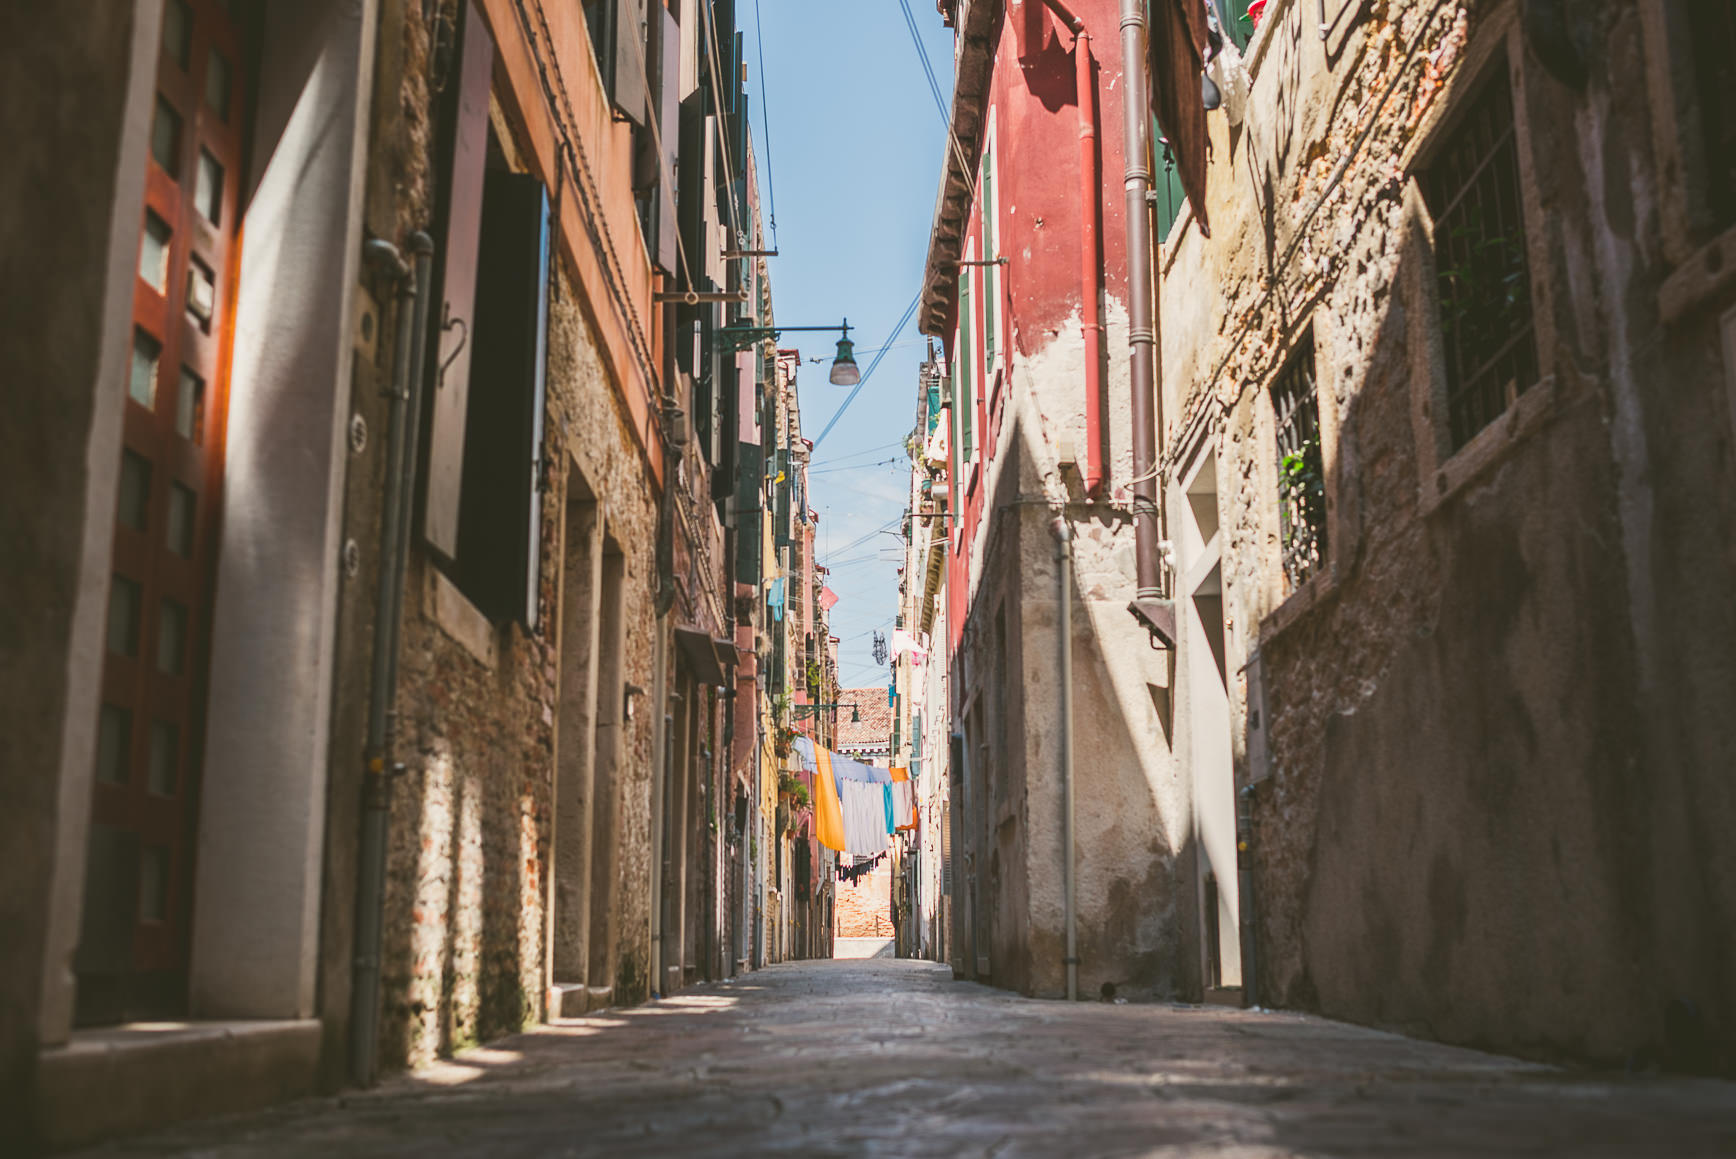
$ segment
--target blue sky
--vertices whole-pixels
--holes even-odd
[[[784,325],[819,325],[848,317],[863,370],[889,338],[894,345],[837,426],[816,449],[810,483],[811,506],[820,513],[819,559],[835,569],[827,582],[841,598],[832,613],[832,633],[840,638],[841,680],[846,687],[885,684],[887,672],[870,659],[871,631],[889,632],[897,609],[897,568],[902,563],[898,521],[907,503],[909,465],[900,445],[914,424],[918,368],[927,350],[912,321],[899,335],[888,335],[920,285],[946,132],[898,0],[758,0],[758,32],[763,36],[764,70],[756,43],[756,0],[738,0],[738,24],[746,34],[747,85],[756,114],[753,119],[765,204],[775,200],[778,257],[769,262],[775,313]],[[799,385],[805,436],[816,439],[850,392],[826,381],[833,345],[825,334],[790,334],[782,345],[798,345],[805,357]],[[943,97],[950,102],[952,38],[930,0],[908,0]]]

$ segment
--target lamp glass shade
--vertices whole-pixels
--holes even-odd
[[[858,706],[852,705],[852,723],[860,723],[861,720]]]
[[[829,377],[830,383],[840,386],[854,386],[860,381],[860,373],[852,351],[853,343],[847,338],[841,338],[837,344],[837,353]]]

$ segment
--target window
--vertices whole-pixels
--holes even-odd
[[[167,101],[158,97],[151,135],[151,154],[156,163],[174,180],[178,180],[177,162],[181,124],[181,117]]]
[[[112,579],[111,596],[108,613],[107,642],[109,652],[128,657],[136,656],[138,651],[139,623],[142,604],[142,590],[139,584],[120,575],[114,575]]]
[[[214,48],[209,52],[205,83],[205,104],[220,121],[228,121],[232,82],[230,66],[227,58]]]
[[[1155,237],[1157,244],[1165,243],[1175,223],[1180,217],[1185,205],[1185,195],[1172,150],[1157,121],[1153,117],[1151,127],[1155,164],[1153,188],[1155,199],[1156,226]]]
[[[205,383],[197,374],[183,366],[179,382],[176,403],[177,408],[176,431],[179,436],[196,444],[202,442]]]
[[[1736,10],[1725,4],[1695,5],[1692,40],[1697,105],[1705,163],[1705,206],[1719,226],[1736,220]]]
[[[998,212],[995,184],[995,161],[992,143],[985,151],[982,163],[981,191],[983,254],[985,262],[994,262],[998,255],[996,236]],[[996,366],[1000,313],[998,292],[998,266],[987,264],[981,267],[983,273],[985,377],[992,377]]]
[[[636,125],[645,126],[649,109],[648,50],[649,13],[647,0],[584,0],[583,10],[604,86],[618,112]]]
[[[140,278],[160,294],[166,290],[169,253],[172,230],[156,213],[146,210],[145,228],[142,232],[138,273]]]
[[[957,446],[961,471],[968,470],[974,451],[973,424],[974,417],[975,343],[971,288],[971,275],[967,266],[961,273],[959,285],[959,334],[955,350],[957,393],[954,403],[958,426]]]
[[[196,495],[192,490],[178,481],[173,481],[170,486],[165,545],[173,553],[183,558],[191,558],[193,549],[194,527],[194,518],[196,507]]]
[[[537,177],[490,169],[485,182],[475,293],[472,378],[463,433],[457,545],[452,576],[465,595],[492,620],[518,619],[534,630],[538,611],[543,464],[542,455],[547,340],[550,226],[547,191]]]
[[[220,224],[224,176],[223,166],[206,150],[200,148],[196,182],[195,203],[201,214],[213,225]]]
[[[161,344],[152,336],[141,329],[136,329],[133,347],[129,379],[129,395],[131,399],[147,409],[154,409],[158,359],[161,352]]]
[[[128,779],[128,766],[132,713],[124,708],[104,703],[100,712],[97,751],[96,776],[99,781],[111,784],[125,784]]]
[[[179,778],[177,771],[179,747],[178,728],[173,724],[161,721],[153,721],[150,742],[147,786],[152,794],[160,796],[174,796]]]
[[[1424,192],[1434,219],[1434,244],[1440,320],[1446,364],[1446,404],[1451,449],[1457,450],[1498,416],[1539,377],[1511,95],[1504,69],[1500,71],[1476,94],[1424,177]]]
[[[1323,459],[1321,446],[1313,335],[1311,330],[1279,375],[1271,390],[1275,419],[1282,563],[1292,590],[1303,585],[1320,570],[1326,559],[1327,533]]]
[[[189,615],[187,607],[176,600],[164,599],[159,606],[156,667],[158,672],[165,675],[178,676],[185,671],[186,639]]]
[[[1248,14],[1250,0],[1213,0],[1213,11],[1222,30],[1226,31],[1238,50],[1246,50],[1255,30],[1253,20]]]
[[[139,532],[146,530],[153,468],[150,461],[128,448],[123,447],[117,518],[122,525]]]
[[[162,47],[164,52],[181,70],[185,70],[189,62],[192,33],[193,15],[186,0],[169,0],[164,9],[162,31]]]

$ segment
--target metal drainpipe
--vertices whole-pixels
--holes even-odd
[[[352,1075],[360,1086],[374,1082],[379,1016],[383,900],[391,779],[399,769],[394,759],[396,659],[408,541],[409,508],[416,468],[416,433],[419,428],[423,364],[433,243],[427,234],[417,230],[408,240],[413,268],[389,242],[377,239],[367,243],[367,257],[397,274],[398,329],[388,411],[387,464],[381,530],[381,551],[370,679],[363,809],[359,855],[350,1029]]]
[[[1146,23],[1142,0],[1121,0],[1125,179],[1129,284],[1133,498],[1136,557],[1136,595],[1130,611],[1171,646],[1174,640],[1174,610],[1164,601],[1158,554],[1160,532],[1156,481],[1153,474],[1157,456],[1156,440],[1161,424],[1161,398],[1158,392],[1156,291],[1152,271],[1152,241],[1147,193],[1151,183],[1146,48]]]
[[[1058,574],[1058,638],[1061,728],[1060,745],[1063,804],[1064,847],[1063,853],[1066,995],[1068,1001],[1077,1001],[1076,877],[1075,866],[1075,807],[1072,726],[1071,598],[1072,530],[1064,515],[1058,515],[1049,525],[1056,544],[1054,557]]]

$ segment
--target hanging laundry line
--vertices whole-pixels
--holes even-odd
[[[917,829],[918,823],[914,802],[914,784],[905,768],[889,769],[872,766],[814,744],[806,735],[795,738],[794,745],[803,768],[815,776],[816,839],[830,849],[860,857],[874,856],[888,850],[893,833]]]

